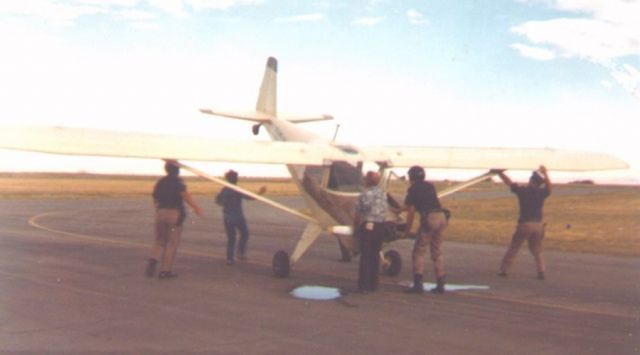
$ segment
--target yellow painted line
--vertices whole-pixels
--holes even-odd
[[[29,219],[28,224],[35,228],[59,235],[70,238],[101,244],[109,244],[118,246],[138,248],[141,249],[151,249],[151,241],[149,244],[122,240],[116,240],[108,238],[84,234],[68,232],[51,228],[43,225],[38,222],[38,220],[44,217],[61,214],[62,212],[57,211],[55,212],[49,212],[36,215]],[[219,254],[207,253],[185,249],[179,249],[179,254],[186,254],[194,256],[207,257],[213,257],[222,258],[223,256]]]
[[[578,313],[622,318],[636,320],[640,320],[640,314],[633,314],[617,312],[587,309],[570,305],[562,305],[530,300],[525,300],[481,293],[474,293],[462,291],[455,293],[463,296],[494,301],[556,309]],[[125,241],[115,240],[107,238],[63,231],[50,228],[38,223],[39,218],[60,214],[63,212],[56,211],[39,214],[34,216],[29,219],[28,223],[35,228],[67,237],[102,244],[109,244],[127,247],[132,247],[144,249],[150,248],[150,245],[138,242]],[[208,258],[213,257],[222,259],[226,257],[220,254],[208,253],[185,249],[181,249],[178,253]],[[251,260],[243,263],[258,265],[268,267],[272,266],[269,264]],[[396,283],[385,282],[380,283],[395,287]],[[338,274],[333,276],[341,277]]]

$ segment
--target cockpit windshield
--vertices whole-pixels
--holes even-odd
[[[333,162],[330,168],[330,174],[327,189],[343,192],[361,192],[364,188],[362,170],[362,163],[355,166],[345,162]]]

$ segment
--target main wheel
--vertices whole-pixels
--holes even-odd
[[[402,266],[402,260],[400,254],[395,250],[389,250],[384,253],[384,259],[382,263],[382,271],[384,275],[391,276],[396,276],[400,273]]]
[[[279,250],[274,254],[272,262],[272,266],[273,272],[275,277],[281,278],[285,278],[289,276],[290,270],[290,260],[288,254],[284,250]]]

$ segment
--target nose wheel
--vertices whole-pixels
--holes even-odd
[[[282,250],[280,250],[274,254],[272,262],[272,266],[273,272],[275,277],[281,278],[285,278],[289,276],[290,270],[290,259],[288,253]]]

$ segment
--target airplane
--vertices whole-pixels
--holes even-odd
[[[441,198],[490,178],[502,170],[536,170],[541,164],[554,171],[589,171],[627,169],[628,165],[618,158],[602,153],[535,148],[401,147],[359,147],[341,144],[301,128],[300,124],[334,119],[331,115],[322,114],[306,115],[281,113],[277,109],[277,82],[278,62],[274,57],[268,57],[255,110],[245,111],[228,111],[209,108],[199,109],[204,114],[251,121],[253,134],[257,136],[263,127],[273,140],[267,141],[212,140],[200,137],[186,137],[75,128],[8,126],[0,128],[0,148],[68,155],[103,156],[170,160],[184,169],[221,185],[235,190],[306,221],[307,225],[291,254],[284,250],[279,250],[273,255],[272,265],[274,276],[283,278],[289,276],[293,267],[322,233],[337,236],[343,256],[356,255],[358,246],[352,228],[356,198],[363,189],[363,163],[376,163],[382,176],[381,184],[386,190],[392,177],[393,169],[418,165],[426,168],[487,170],[487,172],[437,193]],[[187,165],[182,161],[207,161],[286,165],[291,176],[306,204],[308,212],[302,212]],[[381,250],[382,273],[395,277],[401,270],[401,256],[396,250]],[[398,228],[408,228],[398,219]]]

